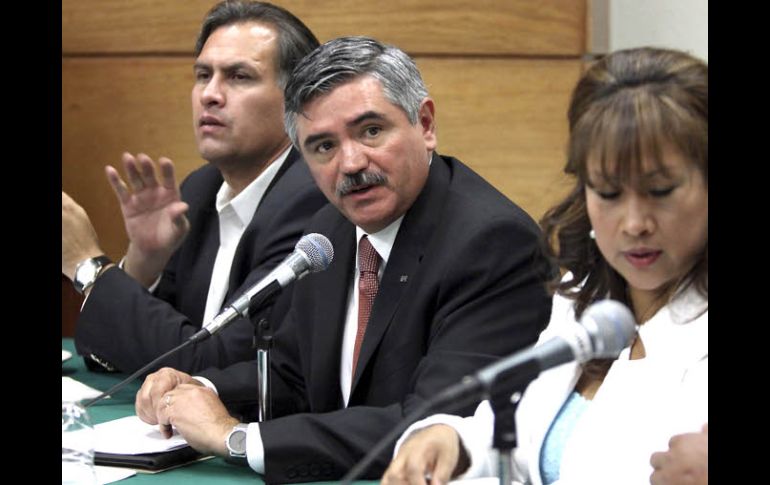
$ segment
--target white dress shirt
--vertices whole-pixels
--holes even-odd
[[[215,317],[219,312],[228,290],[230,273],[234,256],[242,235],[252,218],[268,187],[287,158],[290,148],[288,148],[253,181],[237,195],[233,197],[233,189],[224,181],[217,194],[215,206],[218,214],[220,242],[212,272],[203,320],[204,325]]]

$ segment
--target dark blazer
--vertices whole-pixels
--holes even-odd
[[[207,165],[190,174],[181,185],[181,198],[189,204],[190,233],[164,269],[160,283],[152,294],[118,268],[108,270],[98,279],[85,303],[76,325],[75,342],[78,353],[85,356],[94,355],[98,361],[106,362],[124,372],[132,372],[184,341],[201,328],[211,275],[219,243],[218,217],[215,207],[216,195],[223,181],[220,171],[212,165]],[[291,252],[313,214],[328,202],[313,181],[306,165],[296,150],[292,150],[271,183],[240,240],[233,260],[225,303],[229,302],[266,275]],[[254,358],[255,352],[251,346],[255,328],[248,319],[239,319],[201,343],[187,348],[161,364],[191,373],[211,366],[223,367],[233,363]],[[290,296],[278,298],[274,306],[252,316],[254,321],[270,315],[271,326],[281,322],[287,309]]]
[[[338,479],[409,412],[425,399],[498,358],[534,343],[550,317],[551,300],[544,283],[551,271],[539,248],[539,228],[527,214],[457,159],[434,155],[425,187],[403,220],[382,277],[364,339],[348,406],[344,409],[340,388],[340,356],[348,293],[353,276],[356,247],[354,226],[331,205],[321,210],[308,226],[308,232],[319,232],[330,238],[335,250],[335,259],[326,271],[307,276],[295,285],[290,312],[275,335],[272,362],[273,416],[282,416],[259,425],[265,450],[265,477],[268,482],[301,482]],[[257,395],[254,362],[243,362],[227,369],[202,372],[215,384],[221,398],[237,413]],[[390,460],[391,447],[366,473],[366,478],[379,478]],[[456,412],[472,414],[475,402]]]

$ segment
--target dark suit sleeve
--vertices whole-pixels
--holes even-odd
[[[78,353],[86,356],[92,353],[124,372],[133,372],[165,352],[185,341],[200,328],[187,316],[176,309],[166,280],[161,286],[164,298],[171,299],[172,303],[150,293],[120,269],[114,268],[105,272],[94,286],[80,315],[76,329],[75,342]],[[264,277],[291,252],[310,218],[326,201],[307,175],[300,185],[291,187],[279,204],[272,208],[267,223],[261,228],[258,241],[241,241],[241,245],[256,244],[243,284],[227,299],[231,301],[246,289]],[[187,348],[155,367],[169,366],[191,373],[212,366],[223,367],[236,362],[253,358],[254,352],[252,345],[254,327],[248,319],[239,319],[207,340]],[[269,311],[281,318],[288,305],[288,297],[281,296]],[[264,312],[252,317],[256,319],[266,316]],[[232,268],[237,271],[243,268]]]
[[[262,423],[260,429],[265,448],[266,478],[268,482],[297,482],[338,479],[358,461],[405,416],[427,399],[483,366],[535,342],[549,318],[551,302],[544,283],[551,269],[539,251],[537,231],[529,225],[521,225],[509,218],[498,221],[483,221],[481,230],[468,226],[466,232],[475,233],[450,251],[427,253],[421,264],[436,266],[430,279],[438,284],[418,281],[408,297],[411,303],[404,303],[396,313],[378,352],[375,362],[361,378],[371,380],[363,395],[353,395],[350,400],[367,403],[329,412],[297,414]],[[301,349],[295,348],[284,358],[277,357],[284,385],[290,385],[303,371],[291,366],[294,358],[298,367],[305,358]],[[364,478],[379,479],[391,459],[393,442],[366,472]],[[476,403],[471,403],[464,408],[451,411],[465,415],[471,414]],[[428,328],[423,335],[415,329]],[[287,328],[282,328],[282,334],[290,334]],[[398,394],[400,399],[387,399]]]

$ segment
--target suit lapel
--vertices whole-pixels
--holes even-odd
[[[239,241],[238,246],[234,255],[229,278],[228,290],[223,301],[228,302],[240,285],[245,280],[253,265],[250,260],[259,250],[255,250],[256,246],[255,242],[259,237],[264,214],[270,215],[274,212],[273,207],[284,202],[279,198],[270,197],[271,191],[278,181],[299,158],[298,152],[293,147],[286,159],[268,186],[248,225]]]
[[[384,272],[372,310],[361,349],[351,392],[351,400],[364,370],[375,352],[384,335],[418,271],[425,250],[434,232],[436,221],[440,218],[447,192],[450,176],[447,164],[434,153],[428,178],[421,194],[404,217]]]
[[[204,315],[211,275],[219,244],[219,234],[218,217],[215,207],[216,195],[223,182],[220,172],[214,167],[204,167],[201,179],[194,188],[195,192],[190,198],[187,190],[183,192],[185,201],[190,205],[189,214],[191,231],[173,263],[176,269],[177,285],[186,287],[185,292],[177,292],[179,309],[194,321],[202,322]]]
[[[333,261],[325,271],[312,275],[316,280],[314,286],[324,289],[315,303],[313,311],[318,315],[316,324],[312,329],[312,348],[321,350],[313,353],[312,361],[313,377],[310,383],[312,389],[313,409],[325,409],[330,410],[339,408],[341,401],[339,373],[341,362],[342,343],[347,309],[348,291],[355,267],[354,261],[356,252],[355,241],[355,227],[339,214],[340,222],[326,235],[333,243],[335,253]]]

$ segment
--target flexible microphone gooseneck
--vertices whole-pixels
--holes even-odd
[[[114,393],[171,355],[190,345],[205,340],[240,317],[247,318],[250,311],[255,311],[271,301],[278,293],[290,283],[303,277],[308,274],[325,270],[333,260],[334,252],[331,242],[322,234],[312,233],[304,236],[298,241],[293,252],[288,256],[266,276],[246,291],[186,341],[153,360],[116,385],[96,397],[84,402],[83,406],[86,408]]]
[[[524,379],[531,381],[543,371],[574,360],[582,363],[598,358],[616,358],[622,350],[631,343],[636,333],[635,317],[626,306],[614,300],[602,300],[591,305],[584,312],[577,325],[572,326],[568,335],[551,338],[540,345],[529,347],[497,361],[462,379],[460,383],[450,386],[435,396],[423,402],[378,442],[367,453],[341,480],[341,484],[348,485],[363,473],[386,448],[398,439],[409,426],[433,409],[442,408],[458,408],[475,401],[481,396],[489,395],[494,389],[495,393],[510,391],[506,388],[499,389],[513,374],[517,383]]]

